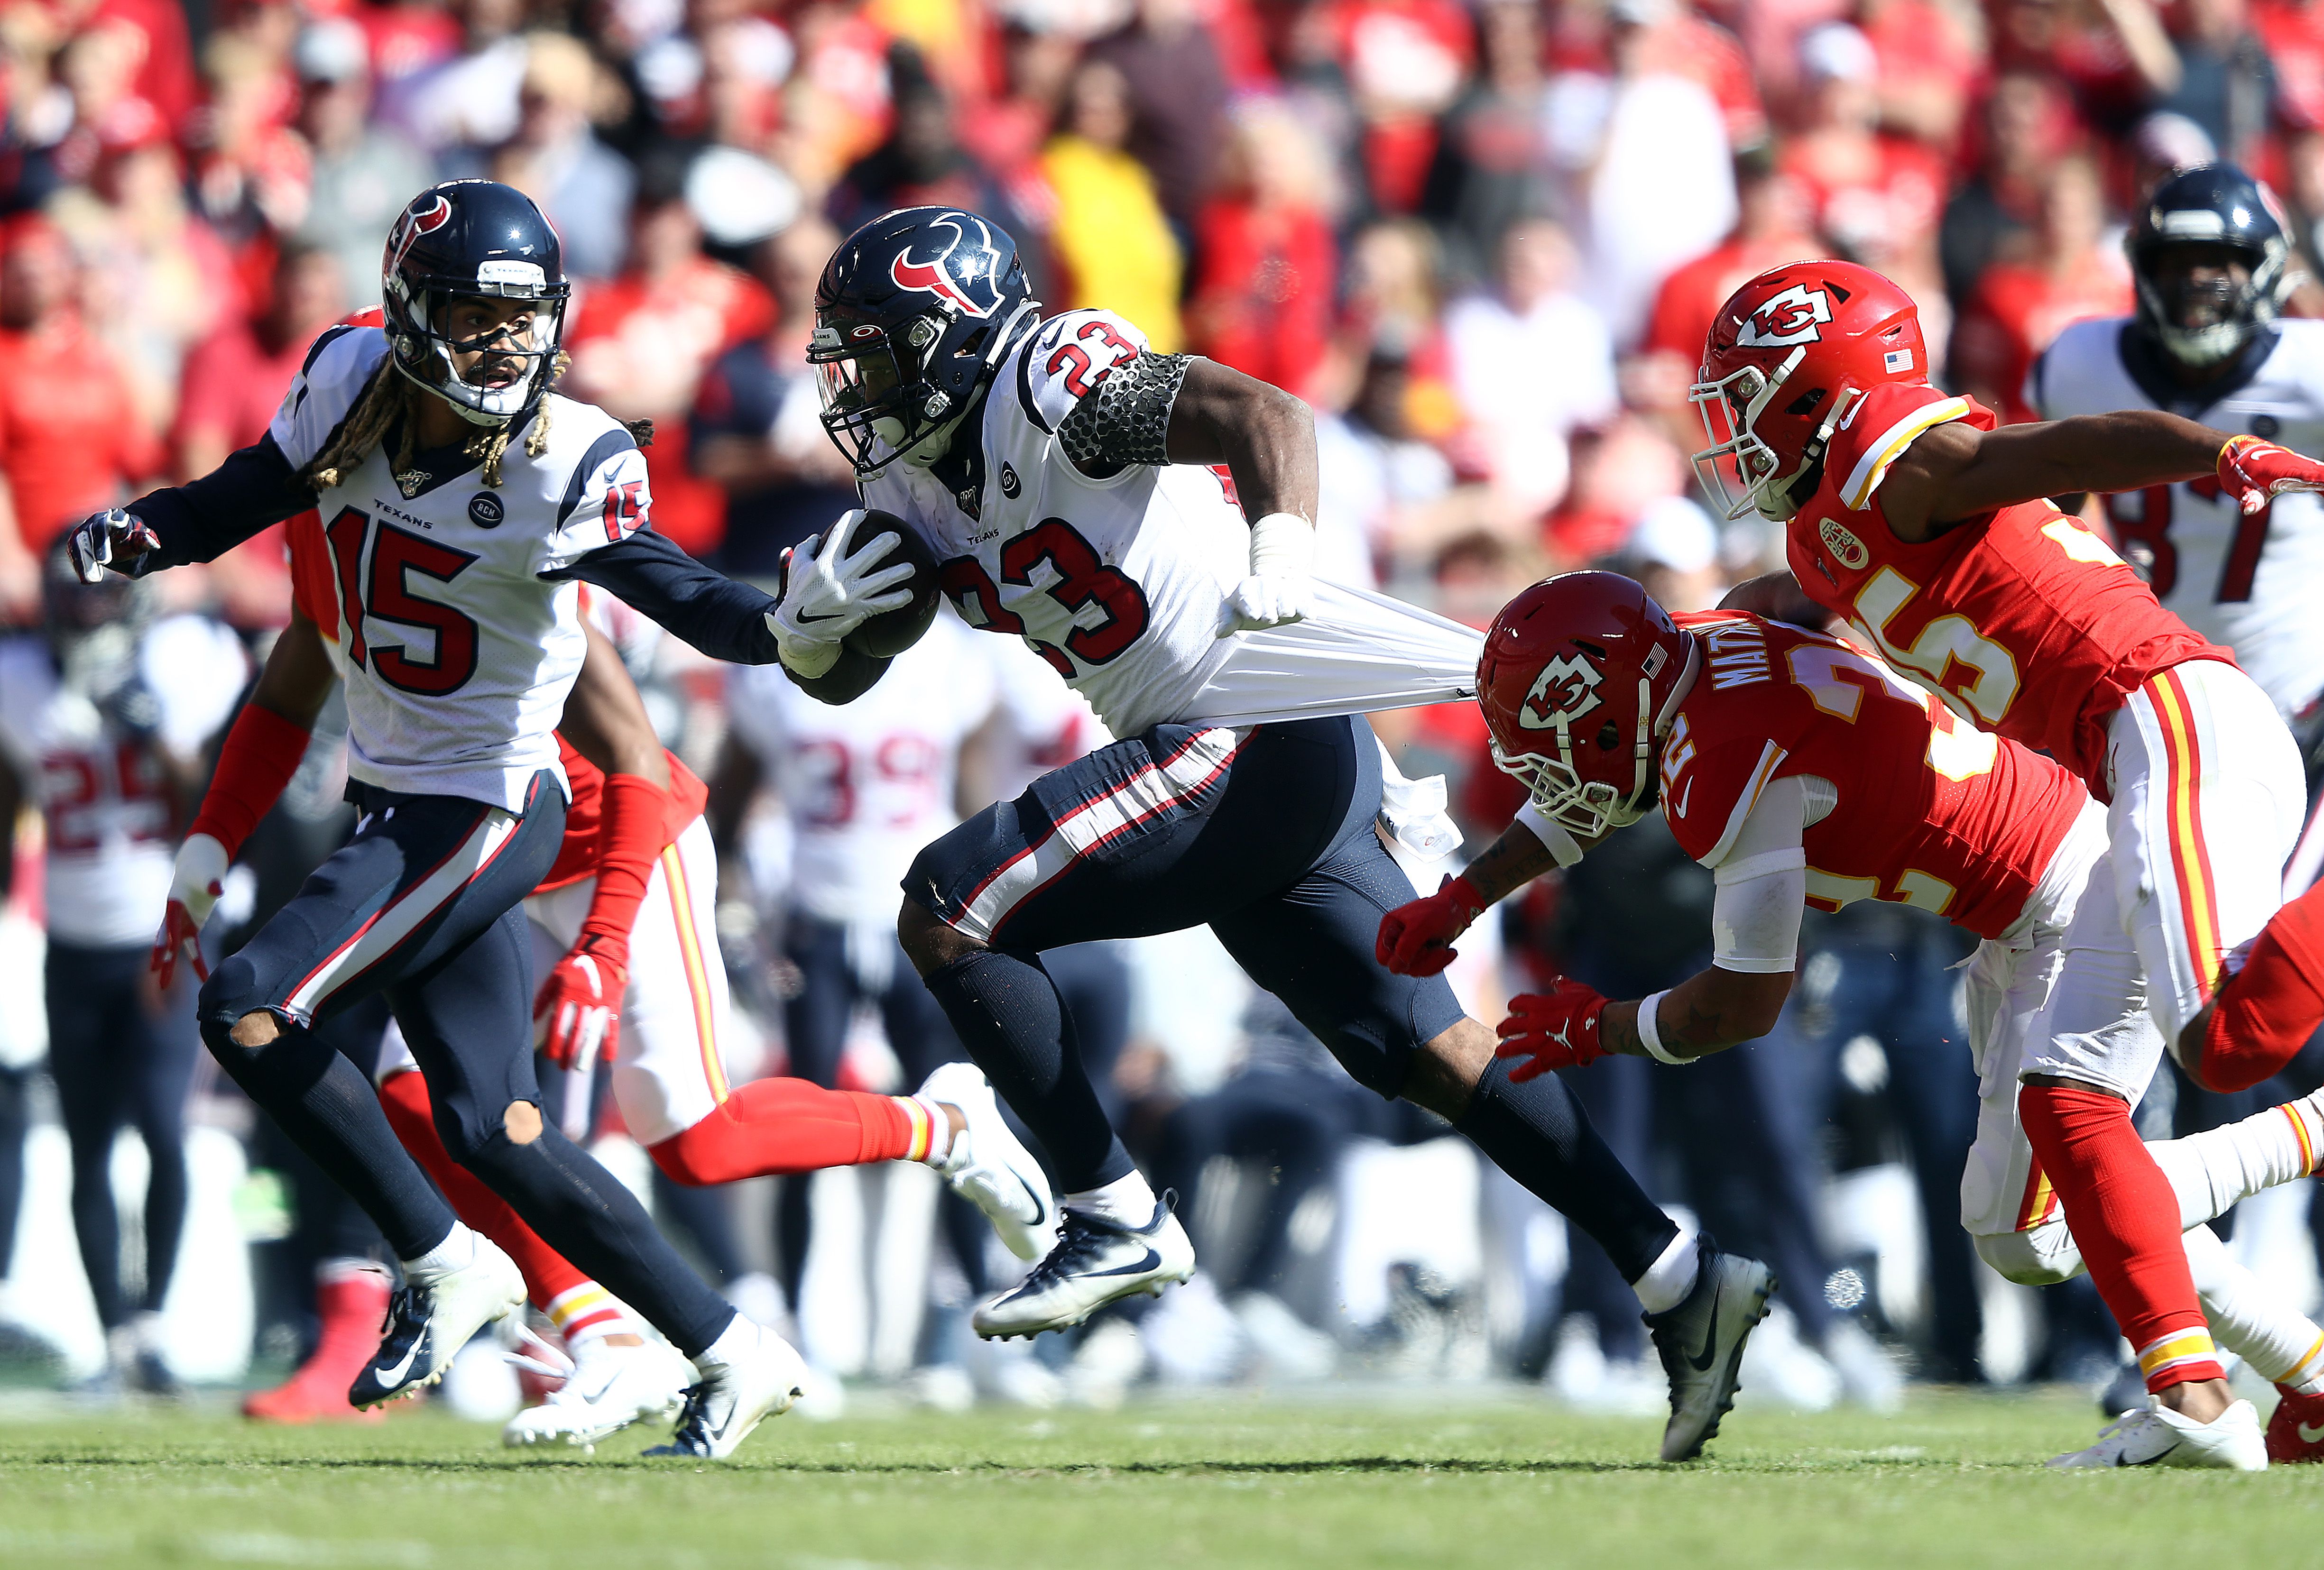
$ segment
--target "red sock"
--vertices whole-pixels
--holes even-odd
[[[450,1158],[433,1123],[431,1103],[423,1076],[414,1070],[391,1076],[378,1090],[390,1124],[402,1144],[437,1184],[463,1222],[494,1243],[511,1256],[524,1277],[531,1304],[547,1313],[556,1299],[577,1287],[592,1285],[589,1279],[538,1236],[501,1197]]]
[[[719,1184],[764,1175],[795,1175],[829,1168],[919,1157],[928,1150],[928,1117],[925,1109],[908,1098],[823,1088],[803,1079],[777,1078],[741,1085],[706,1117],[680,1133],[648,1148],[655,1161],[672,1180],[691,1186]]]
[[[2057,1196],[2094,1284],[2135,1351],[2150,1392],[2182,1382],[2223,1379],[2224,1374],[2200,1306],[2181,1235],[2179,1204],[2171,1184],[2136,1134],[2126,1103],[2116,1097],[2092,1089],[2027,1085],[2020,1090],[2019,1109],[2025,1134]]]
[[[2283,1069],[2324,1021],[2324,883],[2282,907],[2256,939],[2242,968],[2218,990],[2193,1074],[2208,1089],[2236,1092],[2255,1086]]]

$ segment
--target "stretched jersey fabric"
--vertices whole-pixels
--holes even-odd
[[[595,876],[600,858],[604,773],[583,756],[559,733],[554,738],[570,794],[564,835],[555,863],[534,892],[545,892]],[[293,517],[286,525],[294,603],[319,629],[335,666],[345,676],[347,653],[341,637],[342,612],[336,600],[328,543],[318,515],[311,511]],[[665,752],[671,779],[663,843],[671,844],[705,809],[707,786],[672,753]]]
[[[738,668],[728,675],[729,712],[735,735],[761,762],[789,816],[792,837],[792,893],[795,908],[819,920],[842,923],[893,920],[897,887],[921,846],[953,828],[960,745],[992,713],[998,694],[990,660],[953,617],[941,614],[920,642],[899,656],[877,685],[848,705],[834,706],[811,699],[775,667]]]
[[[1663,754],[1659,795],[1665,817],[1683,849],[1703,865],[1748,877],[1751,869],[1726,865],[1745,822],[1768,782],[1787,776],[1823,782],[1809,794],[1829,804],[1804,830],[1808,903],[1828,912],[1868,897],[1914,905],[1987,939],[2001,937],[2019,923],[2087,799],[2069,772],[2018,745],[1976,730],[1925,692],[1844,641],[1738,612],[1683,613],[1674,620],[1702,642],[1702,670],[1680,706]]]
[[[2160,603],[2204,637],[2234,648],[2236,660],[2289,718],[2324,694],[2324,618],[2317,614],[2319,591],[2324,589],[2324,498],[2306,493],[2283,494],[2249,516],[2208,475],[2196,481],[2102,497],[2108,521],[2125,553],[2142,565]],[[2324,450],[2324,322],[2289,318],[2274,325],[2273,340],[2226,383],[2191,399],[2149,367],[2126,318],[2080,322],[2066,328],[2036,363],[2024,393],[2028,403],[2045,420],[2141,406],[2170,409],[2225,430],[2252,433],[2307,454]]]
[[[1065,456],[1056,436],[1060,423],[1111,371],[1136,359],[1148,343],[1137,327],[1112,312],[1079,309],[1048,320],[1003,361],[982,408],[977,440],[925,470],[897,464],[863,485],[864,504],[904,516],[926,531],[944,562],[944,589],[970,627],[1019,637],[1091,704],[1114,736],[1134,736],[1157,724],[1196,719],[1237,725],[1435,702],[1470,694],[1481,639],[1476,631],[1370,592],[1320,583],[1314,613],[1300,624],[1221,638],[1229,592],[1249,574],[1250,528],[1224,476],[1200,466],[1131,464],[1102,478],[1084,473]]]
[[[410,468],[393,473],[394,431],[339,483],[315,497],[294,478],[336,433],[388,350],[380,328],[340,325],[320,336],[265,436],[200,479],[133,503],[161,542],[133,569],[140,574],[214,557],[268,525],[315,506],[325,535],[349,713],[349,773],[356,781],[408,794],[455,795],[518,812],[536,770],[562,777],[552,732],[584,651],[575,579],[600,584],[714,657],[762,664],[777,657],[765,593],[712,573],[650,529],[650,496],[641,454],[628,430],[596,408],[549,394],[509,441],[498,489],[482,485],[478,462],[457,446],[418,454]],[[551,422],[541,457],[526,454],[527,435],[540,418]]]
[[[1890,466],[1926,429],[1957,419],[1991,430],[1994,415],[1975,402],[1922,385],[1883,384],[1858,399],[1830,441],[1818,489],[1788,525],[1787,562],[1808,597],[1848,620],[1893,666],[1937,693],[1960,715],[2014,741],[2046,752],[2105,795],[2106,721],[2150,675],[2189,660],[2233,658],[2161,608],[2150,588],[2102,540],[2044,500],[2006,507],[1917,545],[1897,539],[1881,511],[1877,491]]]

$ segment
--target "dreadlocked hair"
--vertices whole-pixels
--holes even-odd
[[[417,402],[422,390],[397,370],[392,355],[383,356],[350,409],[312,460],[299,472],[298,481],[317,494],[338,485],[361,465],[393,428],[398,431],[398,446],[392,464],[398,472],[411,468],[416,454]],[[503,460],[511,438],[512,421],[478,430],[463,446],[464,454],[482,461],[482,482],[492,490],[501,487]],[[546,453],[551,414],[545,401],[535,406],[525,443],[526,455],[537,459]],[[560,348],[551,367],[551,385],[570,369],[570,356]]]

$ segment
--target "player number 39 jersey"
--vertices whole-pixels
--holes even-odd
[[[1685,852],[1707,867],[1721,869],[1766,786],[1778,778],[1807,780],[1808,822],[1803,834],[1809,903],[1828,911],[1867,897],[1903,903],[1939,914],[1980,937],[2000,938],[2019,923],[2088,799],[2074,777],[2049,760],[1970,726],[1927,693],[1843,641],[1738,612],[1701,612],[1674,618],[1702,644],[1702,672],[1680,707],[1663,754],[1660,796],[1665,817]]]
[[[550,393],[533,418],[550,420],[545,451],[538,459],[526,454],[527,427],[512,434],[498,488],[484,486],[477,464],[456,450],[423,454],[412,471],[394,473],[395,434],[317,500],[330,573],[337,656],[346,675],[352,776],[401,793],[454,795],[521,811],[526,784],[539,769],[560,770],[554,730],[584,654],[576,583],[544,580],[644,526],[650,505],[643,457],[627,429],[599,409]],[[308,464],[338,427],[388,351],[384,332],[371,326],[337,327],[319,340],[269,429],[293,470]]]

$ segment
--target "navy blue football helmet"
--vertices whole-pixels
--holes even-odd
[[[899,459],[927,464],[942,455],[950,432],[977,404],[1003,356],[1039,320],[1012,237],[996,224],[960,208],[924,207],[892,211],[863,225],[840,245],[824,269],[815,297],[816,324],[807,355],[820,375],[824,427],[860,476],[869,478]]]
[[[484,179],[458,179],[432,186],[408,203],[391,231],[383,262],[383,309],[396,367],[414,382],[447,399],[463,417],[478,425],[500,426],[527,413],[546,391],[554,372],[571,289],[563,272],[560,241],[533,200],[509,186]],[[439,313],[448,300],[477,297],[539,301],[528,322],[512,335],[496,331],[466,342],[447,336]],[[484,347],[496,340],[496,375],[484,382],[463,379],[455,370],[454,353]]]
[[[2233,165],[2215,162],[2181,170],[2159,184],[2135,216],[2125,244],[2135,282],[2139,327],[2169,356],[2192,368],[2225,364],[2275,318],[2295,280],[2286,227],[2280,209],[2266,188]],[[2241,263],[2248,277],[2239,283],[2227,270],[2229,262]]]

